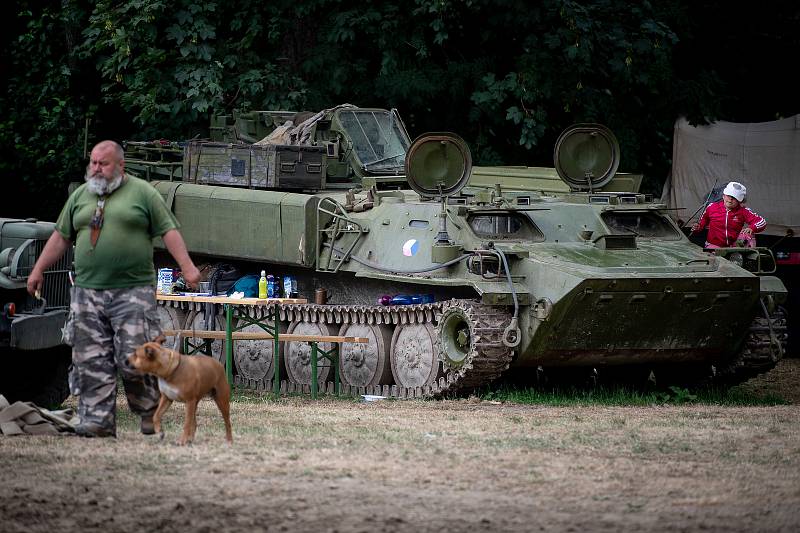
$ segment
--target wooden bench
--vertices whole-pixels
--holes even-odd
[[[226,321],[226,330],[164,329],[162,333],[166,336],[176,336],[184,338],[184,352],[188,352],[188,346],[187,339],[194,338],[232,341],[237,340],[277,340],[274,349],[274,363],[275,367],[273,388],[276,395],[280,393],[280,380],[278,348],[277,343],[282,342],[307,342],[311,349],[311,396],[316,399],[318,394],[318,358],[322,357],[330,361],[334,369],[334,376],[335,390],[338,395],[341,390],[341,381],[339,367],[339,346],[344,342],[350,343],[365,344],[370,341],[367,337],[340,336],[334,335],[312,335],[281,333],[273,328],[275,334],[266,332],[252,332],[230,331],[231,319]],[[226,346],[226,368],[229,381],[232,386],[232,346]],[[333,343],[332,349],[327,351],[320,348],[318,343]]]
[[[279,304],[305,304],[308,300],[301,298],[269,298],[265,299],[253,298],[231,298],[227,296],[219,296],[195,293],[175,294],[167,294],[157,293],[156,297],[158,301],[167,301],[187,303],[208,303],[222,305],[225,311],[225,331],[208,331],[206,338],[230,340],[226,343],[224,358],[227,377],[233,391],[233,335],[245,333],[234,331],[234,315],[241,314],[240,309],[275,306],[276,323],[271,327],[266,320],[251,320],[250,323],[256,323],[267,332],[277,333],[279,329],[277,322]],[[279,394],[279,350],[277,341],[274,347],[274,360],[276,379],[274,389],[275,395]],[[188,337],[184,337],[184,353],[188,353]],[[205,338],[199,335],[194,335],[193,338]],[[201,330],[192,330],[199,334]],[[221,338],[216,336],[222,334]],[[315,347],[311,346],[313,352]]]

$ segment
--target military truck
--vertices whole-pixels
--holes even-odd
[[[46,271],[41,298],[37,299],[28,294],[26,288],[27,278],[54,228],[54,224],[33,219],[20,219],[0,218],[0,301],[2,308],[0,319],[0,391],[9,401],[24,400],[43,406],[58,406],[68,395],[67,373],[71,360],[70,348],[62,343],[62,330],[68,314],[70,294],[69,272],[72,266],[72,253],[70,249],[61,260]]]
[[[216,121],[220,138],[169,145],[177,156],[168,179],[152,180],[180,221],[189,250],[198,262],[235,262],[244,271],[294,276],[301,294],[310,297],[318,287],[333,295],[329,304],[285,305],[278,312],[291,333],[356,335],[371,338],[368,345],[344,345],[340,362],[341,377],[350,390],[398,396],[432,396],[484,386],[500,376],[581,375],[599,377],[624,369],[627,375],[661,382],[718,380],[733,383],[771,368],[784,352],[785,322],[779,308],[787,293],[777,278],[755,275],[720,256],[711,255],[692,244],[666,215],[664,205],[637,191],[641,176],[617,173],[620,156],[614,133],[599,124],[579,125],[564,131],[554,149],[554,168],[510,167],[473,168],[469,148],[457,135],[437,132],[411,141],[395,112],[342,106],[305,117],[293,113],[262,112]],[[233,355],[238,385],[266,389],[274,371],[270,341],[237,344]],[[281,358],[290,387],[306,386],[312,377],[307,346],[288,343]],[[169,327],[200,327],[219,320],[206,309],[167,307],[161,311]],[[165,165],[158,158],[134,157],[127,166],[153,178]],[[317,375],[322,385],[334,375],[329,367]]]

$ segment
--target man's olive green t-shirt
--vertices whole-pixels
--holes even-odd
[[[89,226],[96,209],[98,197],[83,184],[70,196],[57,221],[56,228],[62,236],[75,243],[75,284],[80,287],[92,289],[106,289],[125,288],[155,284],[152,239],[180,226],[167,207],[159,192],[147,182],[128,175],[126,180],[121,186],[106,197],[104,208],[104,220],[95,248],[91,244],[91,230]]]

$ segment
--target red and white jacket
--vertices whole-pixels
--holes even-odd
[[[698,232],[708,225],[709,229],[706,240],[709,244],[721,247],[735,246],[737,238],[745,223],[749,224],[754,234],[763,231],[766,227],[766,220],[749,208],[739,205],[736,209],[730,210],[726,209],[724,201],[720,200],[707,206],[698,223]]]

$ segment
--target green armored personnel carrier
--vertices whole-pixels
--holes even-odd
[[[620,152],[614,135],[601,125],[578,125],[563,132],[554,149],[554,168],[509,167],[473,168],[468,147],[456,134],[432,133],[411,142],[396,112],[342,106],[308,116],[268,111],[217,120],[217,139],[184,143],[128,145],[127,166],[152,180],[182,224],[183,235],[196,262],[236,262],[242,271],[294,276],[300,293],[312,302],[315,289],[325,288],[331,297],[327,304],[285,305],[278,311],[292,333],[368,336],[368,345],[344,345],[340,362],[342,381],[355,391],[398,396],[432,396],[484,386],[502,375],[518,376],[557,373],[601,377],[621,369],[662,384],[681,378],[739,381],[772,367],[783,354],[786,324],[779,307],[786,294],[782,282],[766,274],[775,266],[768,252],[739,251],[742,266],[694,246],[665,214],[665,206],[636,191],[641,176],[617,174]],[[267,390],[274,372],[271,341],[237,342],[234,359],[237,384]],[[288,343],[283,350],[284,373],[292,385],[310,384],[311,372],[307,346]],[[204,308],[162,308],[164,321],[174,328],[198,326],[219,320]],[[332,380],[332,369],[321,370],[319,382]],[[174,157],[169,167],[165,150]]]

